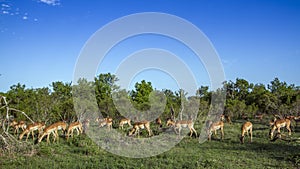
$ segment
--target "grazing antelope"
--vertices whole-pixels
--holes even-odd
[[[19,123],[17,121],[13,120],[13,121],[9,123],[9,126],[14,128],[14,132],[16,135],[16,130],[15,126]]]
[[[34,131],[38,130],[39,135],[40,135],[42,131],[45,127],[45,123],[38,122],[34,122],[36,123],[29,124],[25,130],[20,134],[19,138],[21,141],[23,137],[26,133],[27,134],[26,141],[27,141],[30,134],[32,135],[33,141],[34,139]]]
[[[18,122],[14,120],[8,124],[10,125],[8,126],[13,127],[18,124]]]
[[[68,141],[68,139],[71,134],[71,137],[73,137],[73,133],[75,129],[77,131],[77,135],[78,135],[83,132],[83,127],[81,122],[77,121],[78,122],[74,122],[70,124],[67,131],[67,135],[66,136]]]
[[[220,128],[221,132],[221,139],[225,138],[224,137],[224,132],[223,127],[224,129],[224,125],[223,121],[221,121],[213,123],[210,121],[208,125],[208,132],[207,130],[208,134],[208,138],[209,142],[211,140],[211,136],[214,131],[215,136],[216,134],[217,136],[217,130],[219,130]]]
[[[19,133],[19,129],[21,128],[23,132],[26,128],[27,127],[25,122],[24,121],[16,122],[14,119],[14,121],[10,123],[10,126],[14,127],[14,132],[15,134]]]
[[[62,121],[54,123],[51,125],[46,127],[43,132],[38,139],[38,143],[40,143],[45,136],[47,136],[47,143],[49,143],[49,138],[51,133],[52,133],[54,137],[53,142],[56,140],[58,141],[59,139],[58,130],[62,130],[65,131],[66,129],[67,124],[64,122],[60,122]]]
[[[247,136],[248,136],[250,132],[250,142],[252,142],[252,128],[253,126],[251,122],[248,121],[244,123],[241,128],[241,135],[240,140],[243,145],[244,141],[245,134],[247,134]]]
[[[190,132],[190,136],[191,138],[194,132],[197,138],[197,133],[195,129],[194,128],[194,122],[191,120],[179,120],[175,122],[173,120],[169,119],[167,121],[167,126],[173,126],[174,128],[175,133],[179,135],[180,137],[180,133],[183,127],[184,128],[189,128]],[[177,131],[178,128],[178,133]]]
[[[133,128],[130,130],[128,135],[130,136],[138,134],[138,138],[139,137],[139,133],[140,129],[146,129],[147,131],[149,136],[153,135],[153,134],[150,128],[150,122],[145,120],[146,121],[142,121],[134,123]]]
[[[270,137],[272,140],[274,133],[274,132],[277,128],[277,132],[280,133],[280,128],[284,127],[289,131],[289,135],[291,135],[291,131],[290,127],[291,123],[290,119],[278,119],[280,120],[276,120],[273,125],[271,130],[270,131]]]
[[[99,125],[99,127],[102,127],[107,126],[108,130],[111,130],[112,128],[113,119],[109,117],[102,119],[98,119]]]
[[[119,123],[119,129],[120,127],[123,131],[123,127],[126,123],[127,124],[131,127],[132,127],[131,122],[131,120],[127,118],[122,118]]]
[[[58,130],[62,130],[63,134],[67,133],[66,132],[67,127],[67,123],[63,121],[58,121],[60,122],[56,122],[58,126],[57,129]],[[54,122],[54,124],[55,124],[55,123]]]

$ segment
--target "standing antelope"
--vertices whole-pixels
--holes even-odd
[[[173,120],[169,119],[167,121],[167,126],[173,126],[174,128],[175,133],[179,135],[180,137],[180,133],[183,127],[184,128],[189,128],[190,132],[190,136],[191,138],[194,132],[197,138],[197,133],[195,129],[194,128],[194,122],[191,120],[179,120],[175,122]],[[178,133],[177,131],[178,128]]]
[[[221,132],[221,139],[225,138],[224,137],[224,125],[223,121],[221,121],[213,123],[210,121],[208,125],[208,138],[209,142],[211,140],[211,136],[214,131],[215,136],[216,134],[217,136],[217,130],[219,130],[220,128]]]
[[[113,119],[109,117],[102,119],[98,119],[99,125],[99,127],[102,127],[107,126],[108,130],[111,130],[112,128]]]
[[[134,123],[133,128],[130,130],[128,135],[130,136],[138,134],[138,138],[139,137],[139,133],[140,129],[146,129],[147,131],[149,136],[153,135],[153,134],[150,128],[150,122],[145,120],[146,121],[142,121]]]
[[[21,128],[23,132],[26,128],[27,127],[25,122],[24,121],[20,121],[18,122],[14,120],[10,123],[10,126],[14,127],[14,132],[15,134],[19,133],[19,129]]]
[[[78,122],[74,122],[70,124],[67,131],[67,135],[66,136],[68,141],[68,139],[71,134],[71,137],[73,137],[73,133],[75,129],[77,131],[77,135],[78,135],[83,132],[83,127],[81,122],[77,121]]]
[[[41,142],[44,137],[47,136],[47,143],[49,143],[49,138],[51,133],[52,133],[54,137],[53,142],[56,140],[58,141],[59,139],[58,130],[62,130],[65,131],[66,129],[67,124],[64,122],[60,122],[62,121],[54,123],[51,125],[46,127],[43,132],[41,136],[38,138],[38,142]]]
[[[277,132],[280,133],[280,128],[284,127],[288,130],[289,134],[290,135],[291,135],[291,131],[290,127],[291,123],[290,119],[278,119],[280,120],[276,120],[274,123],[270,132],[270,137],[272,140],[274,133],[274,132],[277,128]]]
[[[250,132],[250,142],[252,142],[252,130],[253,126],[251,122],[248,121],[244,123],[241,128],[241,135],[240,140],[243,145],[244,141],[245,134],[247,134],[248,137],[249,133],[247,132]]]
[[[25,130],[20,134],[19,138],[21,141],[23,137],[26,133],[27,134],[26,141],[27,141],[30,134],[32,135],[33,141],[34,139],[34,131],[38,130],[39,134],[40,135],[42,131],[45,127],[45,123],[35,122],[36,123],[29,124]]]
[[[220,117],[221,121],[228,122],[226,123],[232,124],[231,117],[229,115],[225,115],[223,113]]]
[[[261,121],[262,121],[264,114],[255,114],[255,118],[260,120]]]
[[[127,124],[131,127],[132,127],[131,122],[131,120],[127,118],[122,118],[119,123],[119,129],[120,127],[123,131],[123,127],[126,123]]]

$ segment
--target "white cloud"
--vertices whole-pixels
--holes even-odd
[[[27,16],[23,16],[23,19],[26,20],[29,18]]]
[[[1,6],[6,8],[10,8],[10,6],[6,4],[2,4]]]
[[[56,6],[54,5],[59,5],[59,3],[60,5],[59,0],[40,0],[40,2],[45,3],[49,5]]]

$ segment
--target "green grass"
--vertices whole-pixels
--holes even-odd
[[[169,151],[153,157],[145,158],[128,158],[115,155],[108,152],[100,148],[90,139],[84,135],[76,137],[67,141],[61,138],[59,143],[54,143],[48,144],[44,142],[34,146],[34,152],[31,154],[14,154],[0,157],[0,168],[110,168],[173,168],[248,168],[300,168],[300,150],[299,143],[295,142],[288,142],[280,140],[272,142],[268,139],[268,134],[269,130],[268,126],[254,122],[253,143],[248,143],[248,137],[245,138],[245,144],[239,144],[239,138],[241,122],[235,122],[233,125],[225,124],[224,133],[225,131],[225,139],[222,141],[219,140],[219,136],[213,136],[212,142],[206,142],[199,144],[199,139],[186,137],[182,141]],[[300,137],[300,133],[298,128],[294,128],[292,135],[293,138]],[[200,127],[195,125],[197,132],[200,132]]]

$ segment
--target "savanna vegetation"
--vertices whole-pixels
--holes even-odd
[[[135,88],[131,91],[127,91],[116,85],[118,80],[116,76],[109,73],[99,75],[91,82],[81,78],[76,84],[61,82],[53,82],[50,87],[38,88],[27,88],[22,83],[11,86],[10,90],[4,93],[0,93],[1,97],[0,114],[1,125],[0,134],[0,168],[7,168],[130,168],[296,168],[300,167],[299,128],[296,123],[299,116],[300,96],[299,86],[288,84],[276,78],[266,85],[262,84],[253,84],[244,79],[239,79],[224,82],[224,87],[213,91],[207,86],[200,86],[196,93],[187,93],[183,90],[173,91],[166,89],[160,91],[154,88],[151,83],[144,80],[135,84]],[[49,144],[42,142],[37,144],[31,138],[27,141],[18,139],[20,132],[15,134],[13,128],[9,124],[13,121],[24,121],[28,124],[35,122],[45,122],[47,126],[58,121],[65,121],[68,125],[72,122],[88,120],[93,122],[97,119],[93,116],[88,116],[92,111],[98,117],[108,117],[112,119],[112,127],[119,132],[127,133],[131,130],[131,126],[119,129],[119,120],[124,117],[130,118],[134,123],[143,119],[144,115],[156,117],[160,117],[162,124],[162,128],[168,128],[166,122],[168,118],[187,120],[191,119],[195,121],[194,127],[199,134],[208,114],[215,111],[225,115],[224,138],[220,140],[220,135],[212,135],[212,140],[201,144],[195,136],[185,138],[172,149],[157,156],[139,159],[122,157],[110,153],[102,149],[88,137],[84,133],[69,139],[64,139],[64,134],[59,133],[61,138],[56,142]],[[269,123],[275,117],[280,120],[291,116],[291,123],[292,133],[290,137],[286,129],[281,129],[282,136],[269,139],[270,128]],[[253,125],[253,143],[248,143],[249,137],[245,136],[245,144],[240,144],[241,126],[246,121],[251,121]],[[154,135],[159,135],[161,131],[152,120],[151,125]],[[212,102],[217,103],[223,93],[226,98],[223,109],[223,104],[211,105]],[[142,132],[140,137],[148,137],[146,132]],[[94,95],[96,104],[89,102]],[[115,106],[115,102],[123,106],[119,108]],[[84,106],[76,107],[80,101]],[[126,102],[127,98],[133,106]],[[145,112],[143,116],[139,114]]]

